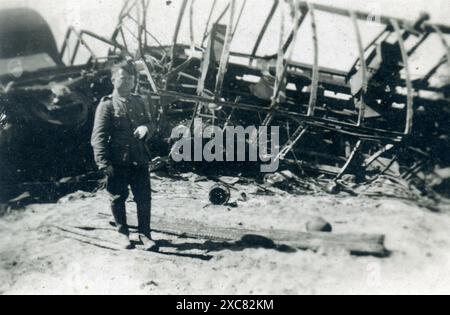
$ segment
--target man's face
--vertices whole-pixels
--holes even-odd
[[[134,75],[132,75],[128,74],[125,70],[121,69],[119,69],[114,75],[112,81],[116,91],[121,95],[126,96],[130,94],[133,90],[135,86],[135,79]]]

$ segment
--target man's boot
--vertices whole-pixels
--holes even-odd
[[[144,248],[144,249],[149,250],[156,247],[156,243],[151,237],[150,233],[146,234],[144,234],[140,233],[139,236],[140,241],[142,244]]]
[[[126,234],[119,232],[119,238],[120,246],[124,249],[132,249],[133,247],[130,241],[129,234]]]
[[[151,234],[150,223],[151,203],[147,200],[143,202],[141,201],[137,201],[138,219],[138,226],[139,238],[145,249],[150,249],[156,246],[156,242],[152,239]]]
[[[116,225],[117,230],[119,234],[119,238],[118,239],[121,245],[125,249],[132,249],[131,243],[129,237],[129,229],[127,224],[125,203],[116,200],[116,202],[113,201],[111,206],[112,212]]]

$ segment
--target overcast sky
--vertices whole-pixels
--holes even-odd
[[[60,46],[67,28],[71,24],[80,29],[87,29],[106,37],[110,36],[117,22],[117,17],[124,1],[118,0],[0,0],[0,9],[12,7],[32,7],[43,15],[49,23]],[[350,19],[336,17],[326,14],[317,14],[320,56],[320,62],[322,66],[346,69],[357,56],[356,40]],[[449,24],[450,8],[450,0],[315,0],[311,2],[358,10],[410,19],[415,19],[421,12],[426,11],[431,15],[432,21],[438,23]],[[249,0],[240,25],[234,45],[235,50],[251,50],[255,38],[264,21],[273,0]],[[180,0],[174,0],[172,5],[167,6],[165,0],[151,0],[151,5],[149,17],[151,31],[163,42],[170,41],[178,12]],[[310,21],[306,19],[302,34],[299,38],[294,55],[295,60],[307,62],[312,62],[312,42],[310,34]],[[195,7],[195,18],[196,40],[202,35],[212,0],[196,0]],[[279,25],[275,19],[268,31],[268,36],[261,46],[261,53],[270,53],[275,52],[278,41]],[[361,23],[364,42],[368,43],[379,30],[378,26],[366,23]],[[187,40],[189,32],[188,21],[186,17],[182,26],[181,38]],[[437,47],[433,52],[438,55],[444,52],[441,46],[436,39],[428,45]],[[219,5],[225,6],[228,0],[219,0]]]

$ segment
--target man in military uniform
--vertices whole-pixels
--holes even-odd
[[[114,66],[112,70],[112,82],[114,86],[113,94],[102,99],[97,109],[91,141],[94,151],[95,160],[100,170],[104,171],[107,177],[107,190],[111,196],[111,208],[119,232],[122,237],[125,248],[130,248],[129,231],[126,216],[126,202],[129,195],[129,187],[130,185],[137,207],[139,240],[149,249],[155,244],[151,237],[150,228],[151,196],[150,177],[148,167],[150,157],[146,145],[146,141],[150,135],[152,129],[150,115],[142,98],[132,93],[136,84],[136,70],[133,64],[124,62]]]

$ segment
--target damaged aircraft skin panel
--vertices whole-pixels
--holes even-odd
[[[179,13],[167,20],[173,21],[171,38],[153,31],[152,1],[125,1],[110,38],[105,38],[86,30],[69,29],[61,50],[57,51],[53,36],[45,21],[34,12],[0,11],[0,26],[6,24],[8,28],[0,27],[0,94],[1,124],[0,145],[2,181],[4,188],[25,182],[47,182],[95,171],[89,141],[93,113],[100,99],[111,92],[109,68],[118,58],[134,59],[140,70],[137,92],[147,98],[158,131],[152,140],[169,138],[172,128],[180,124],[193,128],[195,118],[201,118],[205,126],[280,126],[280,152],[274,157],[281,165],[306,174],[324,174],[333,184],[350,177],[358,183],[373,182],[381,174],[390,174],[400,179],[418,182],[427,191],[427,175],[450,166],[448,155],[450,112],[450,70],[449,26],[430,23],[428,14],[422,14],[415,22],[382,15],[372,22],[369,14],[299,1],[272,1],[263,24],[256,26],[252,36],[243,36],[242,21],[256,14],[247,0],[209,1],[209,15],[201,18],[196,15],[200,0],[182,0],[170,5]],[[348,69],[336,69],[322,62],[326,53],[321,36],[321,21],[330,15],[347,21],[354,39],[354,51],[344,52],[356,56]],[[436,58],[425,74],[414,71],[414,61],[421,58],[421,47],[436,42],[442,45],[444,53]],[[106,56],[100,58],[88,39],[109,46]],[[274,32],[278,33],[279,40],[271,51],[267,50],[267,42]],[[30,18],[10,24],[11,15],[20,13]],[[25,44],[10,40],[18,33],[22,34]],[[89,59],[78,65],[82,48]],[[28,59],[40,60],[31,62],[37,68],[26,69]],[[66,143],[65,149],[60,151],[58,143]],[[13,65],[18,59],[23,70]],[[311,52],[307,59],[304,46]],[[33,29],[34,33],[26,33],[24,29]],[[25,28],[24,23],[37,26]]]

